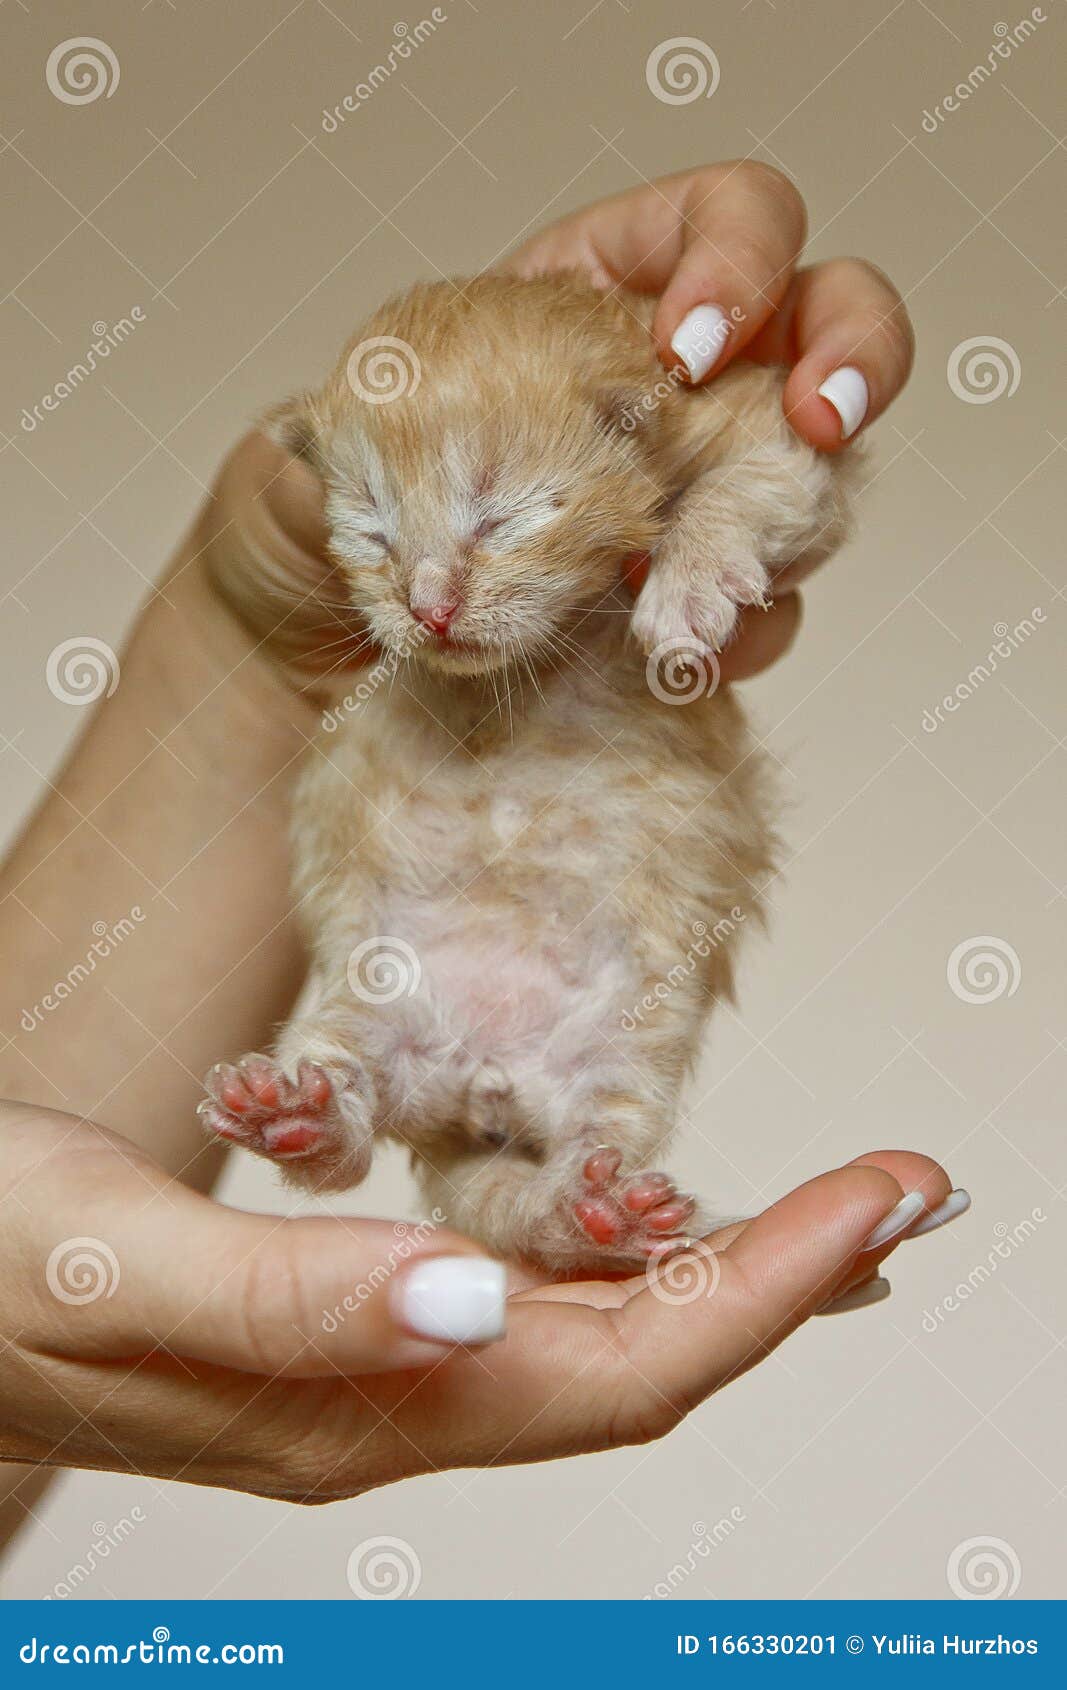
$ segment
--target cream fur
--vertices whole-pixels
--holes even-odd
[[[731,690],[665,703],[648,684],[645,656],[667,640],[720,649],[741,606],[765,599],[768,566],[836,543],[845,520],[842,459],[816,455],[783,422],[779,373],[739,364],[698,393],[667,383],[649,351],[647,303],[597,294],[578,279],[482,279],[414,288],[367,323],[324,388],[276,410],[270,426],[324,478],[336,568],[327,584],[292,584],[297,627],[317,593],[320,616],[348,627],[350,604],[397,671],[319,740],[303,771],[293,817],[295,889],[314,966],[300,1011],[280,1035],[274,1057],[295,1081],[301,1061],[317,1062],[338,1080],[332,1136],[319,1153],[284,1163],[288,1176],[314,1188],[339,1188],[361,1179],[380,1132],[409,1145],[427,1201],[495,1251],[529,1255],[555,1270],[588,1267],[635,1252],[594,1244],[574,1220],[583,1160],[602,1142],[619,1147],[627,1172],[649,1169],[668,1140],[712,1004],[731,992],[735,947],[773,865],[774,841],[766,771]],[[409,396],[374,407],[354,395],[344,373],[351,349],[380,334],[403,339],[418,356],[422,379]],[[373,936],[396,937],[418,958],[418,990],[367,1002],[348,982],[350,953]],[[291,620],[246,581],[227,584],[242,608],[293,659]],[[408,603],[458,595],[454,645],[418,640]],[[618,586],[622,560],[648,550],[654,556],[635,608]],[[329,683],[352,694],[360,671]]]

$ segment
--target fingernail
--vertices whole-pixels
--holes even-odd
[[[964,1188],[955,1188],[944,1201],[914,1224],[908,1234],[909,1239],[915,1238],[938,1229],[969,1210],[972,1203],[969,1193]]]
[[[724,312],[712,303],[695,307],[684,317],[672,336],[671,348],[685,365],[691,382],[699,382],[716,362],[726,342],[731,326]]]
[[[841,424],[841,440],[847,440],[856,432],[865,417],[869,402],[868,384],[862,373],[856,367],[844,366],[832,372],[816,391],[837,410]]]
[[[848,1312],[882,1302],[891,1295],[891,1284],[885,1277],[877,1276],[872,1279],[854,1287],[816,1311],[817,1315],[828,1315]]]
[[[502,1337],[505,1331],[506,1275],[503,1265],[486,1257],[458,1256],[437,1256],[415,1263],[397,1284],[395,1299],[396,1313],[408,1329],[419,1336],[447,1343],[474,1344],[489,1343]]]
[[[906,1230],[923,1208],[925,1200],[918,1191],[906,1194],[895,1207],[871,1233],[860,1247],[863,1252],[879,1248]]]

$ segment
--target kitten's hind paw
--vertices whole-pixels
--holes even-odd
[[[370,1130],[357,1067],[301,1061],[294,1079],[269,1058],[253,1053],[235,1065],[217,1064],[204,1079],[207,1095],[196,1111],[208,1131],[284,1166],[288,1174],[313,1187],[342,1187],[360,1182],[370,1162]]]
[[[624,1176],[621,1172],[622,1153],[613,1147],[604,1144],[593,1151],[582,1166],[582,1194],[573,1205],[573,1215],[594,1254],[615,1256],[620,1260],[641,1261],[684,1246],[689,1241],[685,1228],[696,1212],[696,1200],[688,1194],[679,1193],[669,1174],[651,1171]]]

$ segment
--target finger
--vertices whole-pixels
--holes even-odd
[[[305,461],[292,457],[260,431],[253,431],[240,442],[224,465],[195,533],[196,551],[215,586],[243,624],[282,661],[303,676],[356,667],[373,656],[364,626],[349,603],[343,574],[329,554],[321,483]]]
[[[965,1191],[954,1192],[948,1175],[936,1161],[924,1155],[906,1151],[878,1151],[863,1154],[849,1166],[879,1166],[896,1178],[906,1197],[921,1199],[909,1215],[905,1205],[893,1224],[887,1223],[885,1230],[890,1233],[877,1248],[865,1250],[834,1287],[826,1304],[818,1313],[833,1313],[868,1306],[889,1296],[889,1283],[877,1273],[879,1266],[899,1245],[916,1235],[916,1229],[945,1224],[970,1206],[970,1199]]]
[[[684,1411],[766,1355],[824,1303],[858,1257],[871,1233],[897,1207],[903,1192],[893,1175],[876,1166],[856,1166],[828,1172],[798,1189],[753,1220],[721,1254],[698,1253],[692,1258],[679,1258],[671,1272],[677,1284],[690,1260],[694,1285],[704,1281],[698,1296],[672,1300],[669,1278],[632,1299],[620,1315],[635,1375],[632,1389],[640,1394],[642,1380],[677,1410]]]
[[[314,1218],[273,1222],[249,1216],[239,1238],[232,1234],[232,1216],[215,1206],[216,1212],[201,1219],[206,1270],[163,1287],[159,1280],[157,1255],[148,1260],[131,1253],[136,1281],[130,1303],[134,1335],[144,1329],[163,1338],[173,1352],[232,1367],[297,1378],[346,1373],[375,1373],[434,1365],[453,1345],[481,1346],[501,1338],[505,1328],[506,1271],[465,1238],[428,1227],[399,1229],[387,1221]],[[215,1233],[215,1254],[209,1253],[207,1233]]]
[[[162,1347],[174,1355],[259,1373],[303,1378],[428,1366],[457,1344],[484,1345],[503,1335],[505,1315],[505,1271],[469,1240],[431,1224],[395,1226],[389,1221],[319,1217],[284,1220],[229,1210],[169,1180],[152,1164],[112,1151],[103,1155],[106,1176],[76,1187],[69,1177],[56,1178],[54,1157],[24,1181],[25,1214],[20,1216],[21,1243],[40,1263],[37,1298],[24,1323],[25,1341],[77,1355],[116,1356]]]
[[[656,350],[667,367],[682,369],[692,383],[699,383],[744,348],[758,333],[785,296],[805,234],[806,216],[802,198],[788,178],[774,168],[745,159],[689,176],[681,201],[681,249],[676,266],[666,285],[652,326]]]
[[[785,414],[799,434],[821,450],[835,451],[881,414],[901,390],[910,372],[914,353],[914,336],[908,314],[896,289],[876,267],[858,259],[837,259],[797,273],[777,315],[750,346],[749,355],[762,361],[793,365],[784,393]]]
[[[798,633],[802,617],[802,600],[797,592],[785,592],[775,597],[766,610],[748,608],[741,613],[732,639],[718,656],[720,680],[725,683],[747,679],[771,665],[791,647]]]
[[[668,367],[691,368],[670,345],[684,318],[700,308],[685,341],[695,379],[701,380],[752,340],[787,291],[791,269],[804,238],[806,217],[802,199],[788,179],[775,169],[752,160],[735,160],[672,174],[580,209],[529,239],[504,261],[502,268],[526,276],[577,267],[598,287],[621,285],[643,293],[663,295],[655,318],[654,341]]]

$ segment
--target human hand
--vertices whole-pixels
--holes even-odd
[[[950,1184],[938,1165],[917,1154],[882,1153],[818,1177],[753,1220],[712,1235],[697,1254],[646,1278],[551,1285],[516,1271],[507,1310],[507,1334],[494,1341],[501,1270],[459,1236],[422,1227],[401,1238],[391,1222],[327,1218],[279,1219],[229,1210],[180,1186],[127,1140],[51,1111],[11,1103],[0,1110],[5,1185],[0,1327],[9,1344],[0,1395],[0,1456],[20,1461],[138,1472],[309,1502],[350,1496],[405,1476],[454,1467],[540,1460],[642,1441],[664,1434],[705,1397],[751,1367],[821,1307],[865,1284],[900,1239],[945,1202]],[[441,1256],[467,1263],[479,1286],[446,1306],[419,1275]],[[447,1311],[483,1341],[473,1347],[417,1334]],[[866,1241],[898,1207],[904,1190],[921,1194],[902,1215],[905,1229],[871,1249]]]
[[[664,364],[686,382],[705,382],[738,356],[791,368],[782,399],[786,417],[797,433],[821,451],[837,452],[885,410],[909,377],[914,337],[901,297],[880,270],[864,260],[844,257],[797,269],[806,231],[806,206],[793,184],[776,169],[751,160],[735,160],[679,172],[577,210],[528,239],[503,264],[523,276],[576,267],[603,289],[619,285],[660,297],[653,326],[653,345]],[[800,606],[796,585],[815,564],[801,559],[777,573],[770,612],[744,614],[733,642],[719,655],[722,679],[737,680],[760,671],[786,651],[799,628]]]
[[[836,451],[884,410],[904,384],[912,364],[913,336],[905,308],[888,278],[866,261],[848,258],[796,269],[807,223],[803,200],[787,178],[768,166],[744,160],[699,167],[635,188],[576,211],[522,243],[501,265],[523,275],[576,267],[605,288],[619,283],[660,297],[652,334],[664,364],[691,380],[706,381],[736,356],[792,367],[784,395],[785,414],[798,433],[822,451]],[[311,469],[256,432],[241,442],[222,472],[213,504],[204,517],[200,554],[215,585],[264,646],[305,689],[332,672],[345,671],[374,656],[348,603],[343,579],[328,557],[320,484]],[[738,680],[763,669],[789,648],[800,624],[800,598],[794,588],[814,564],[801,558],[775,576],[773,604],[766,613],[742,615],[736,637],[719,658],[722,679]],[[710,362],[689,351],[690,368],[677,349],[687,347],[684,324],[695,309],[704,323],[710,306],[722,313],[721,353]]]

